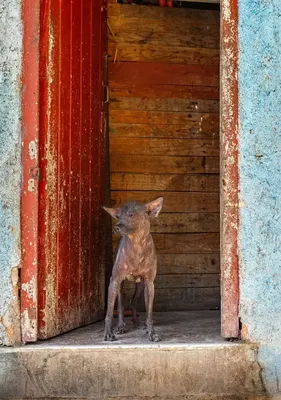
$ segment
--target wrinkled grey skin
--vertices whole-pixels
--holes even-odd
[[[135,326],[139,327],[139,323],[136,308],[138,299],[143,290],[145,295],[146,313],[146,327],[150,340],[156,342],[161,340],[154,330],[152,317],[154,294],[154,281],[157,270],[157,259],[156,252],[152,237],[150,233],[150,218],[157,217],[161,210],[163,203],[163,197],[157,199],[144,205],[137,202],[129,202],[120,208],[104,208],[112,217],[118,220],[114,228],[114,233],[122,236],[117,250],[108,292],[108,306],[105,321],[105,327],[104,340],[108,341],[112,341],[116,340],[112,325],[113,315],[116,298],[118,297],[118,318],[117,333],[125,333],[124,312],[122,302],[122,291],[123,283],[125,279],[136,281],[136,289],[132,301],[132,305],[133,321]]]

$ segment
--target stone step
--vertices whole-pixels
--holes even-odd
[[[107,400],[152,399],[156,400],[181,399],[189,400],[209,399],[244,399],[263,398],[265,393],[261,377],[261,369],[257,361],[257,346],[250,344],[235,342],[226,342],[219,344],[164,344],[130,345],[111,344],[101,346],[53,345],[41,347],[35,345],[16,348],[6,348],[0,350],[0,399],[84,399]]]

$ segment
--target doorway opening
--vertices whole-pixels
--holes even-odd
[[[108,17],[109,35],[108,48],[109,62],[108,66],[109,104],[109,125],[111,196],[112,206],[118,206],[129,200],[147,202],[159,196],[164,197],[164,206],[159,216],[152,224],[152,231],[158,252],[159,261],[156,281],[155,310],[163,312],[171,311],[218,310],[220,306],[220,238],[219,175],[220,169],[219,146],[219,73],[220,51],[220,17],[219,8],[200,5],[192,3],[192,7],[160,7],[151,5],[135,6],[113,2],[109,4]],[[128,307],[133,288],[128,282],[125,286]],[[115,237],[112,244],[116,245]]]
[[[215,330],[219,336],[221,299],[220,276],[220,95],[220,12],[217,5],[175,2],[176,7],[164,7],[144,5],[120,4],[113,0],[58,2],[54,0],[46,2],[40,9],[40,56],[39,183],[38,264],[37,273],[38,297],[34,304],[35,325],[23,341],[47,338],[102,319],[105,312],[107,287],[112,265],[112,255],[117,243],[111,232],[109,219],[101,210],[102,205],[118,206],[128,200],[147,202],[159,196],[164,197],[164,207],[159,217],[152,223],[152,232],[159,257],[154,306],[156,318],[163,328],[163,312],[176,330],[180,319],[184,322],[182,330],[188,329],[188,320],[206,322],[215,321]],[[124,291],[124,305],[129,314],[130,298],[134,289],[128,282]],[[22,314],[26,314],[25,283],[22,287]],[[23,268],[23,282],[31,269]],[[139,309],[144,312],[144,300]]]

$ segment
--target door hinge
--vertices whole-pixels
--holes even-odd
[[[104,103],[105,104],[109,102],[109,90],[108,85],[105,85],[103,86],[104,90],[104,100],[105,98]]]

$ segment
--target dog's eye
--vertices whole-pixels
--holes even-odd
[[[132,213],[128,215],[130,216],[128,217],[132,217],[131,218],[135,215]]]

